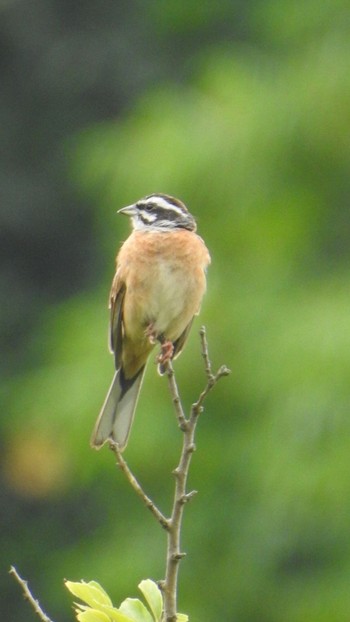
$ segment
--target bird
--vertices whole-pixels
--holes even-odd
[[[157,192],[146,196],[135,203],[118,210],[118,214],[130,217],[133,231],[122,245],[116,258],[116,269],[110,292],[109,303],[110,314],[109,333],[110,352],[114,355],[115,374],[93,431],[90,444],[95,449],[101,448],[107,440],[117,444],[120,452],[126,448],[148,358],[156,344],[160,343],[160,352],[157,358],[158,370],[161,375],[165,373],[168,361],[176,358],[182,351],[190,331],[194,316],[199,313],[203,296],[206,290],[206,271],[211,261],[209,252],[203,240],[196,232],[197,228],[196,221],[182,201],[170,195]]]

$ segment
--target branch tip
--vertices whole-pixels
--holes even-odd
[[[227,376],[231,374],[231,370],[227,367],[228,366],[222,365],[219,369],[216,375],[216,377]]]
[[[198,491],[194,490],[190,491],[190,492],[183,495],[180,500],[182,504],[188,503],[197,493],[198,495]]]
[[[180,553],[173,554],[171,557],[172,561],[177,562],[181,561],[187,554],[188,553],[183,552],[178,552]]]

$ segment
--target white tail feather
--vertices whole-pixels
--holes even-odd
[[[139,394],[144,374],[144,369],[142,369],[137,376],[132,384],[123,391],[121,380],[121,373],[119,369],[115,374],[113,380],[95,426],[91,440],[91,446],[98,450],[109,438],[119,444],[120,451],[126,448],[128,439],[133,420]]]

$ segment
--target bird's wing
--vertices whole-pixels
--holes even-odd
[[[110,295],[110,330],[109,337],[110,349],[115,357],[115,363],[116,369],[119,369],[121,362],[122,343],[123,333],[123,302],[126,289],[125,284],[120,277],[120,273],[118,269],[113,280]]]

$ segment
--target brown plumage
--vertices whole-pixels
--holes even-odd
[[[132,217],[134,230],[122,246],[116,260],[116,271],[110,294],[110,346],[115,358],[116,372],[110,389],[96,424],[91,441],[93,447],[98,448],[110,438],[119,444],[120,449],[125,449],[148,357],[158,340],[162,345],[162,353],[159,358],[159,371],[163,373],[166,361],[179,355],[186,341],[194,315],[198,314],[206,286],[205,271],[211,259],[203,241],[195,232],[195,222],[185,206],[177,199],[160,194],[147,197],[134,205],[119,211]]]

